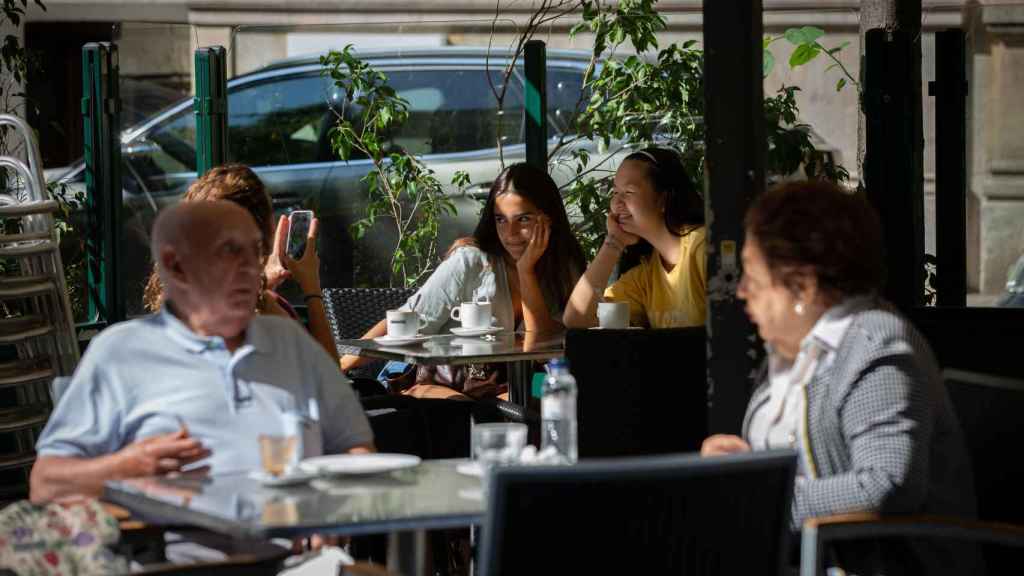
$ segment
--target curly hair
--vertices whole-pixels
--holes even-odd
[[[810,269],[816,277],[819,290],[832,302],[846,297],[878,293],[884,283],[885,273],[881,225],[877,213],[862,194],[849,192],[832,183],[820,180],[784,183],[768,191],[753,202],[745,217],[746,235],[754,238],[763,254],[774,281],[779,282],[791,290],[797,291],[801,270]]]
[[[273,240],[273,211],[271,199],[259,177],[247,166],[240,164],[228,164],[212,168],[190,186],[183,198],[182,202],[191,202],[217,200],[225,200],[233,202],[246,209],[254,218],[263,236],[263,245],[264,257],[270,253]],[[143,303],[145,308],[151,312],[158,311],[164,301],[163,287],[156,270],[156,262],[144,288]]]

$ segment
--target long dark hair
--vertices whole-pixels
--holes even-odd
[[[519,163],[507,167],[496,179],[491,188],[471,241],[488,254],[505,260],[507,254],[499,239],[495,218],[495,205],[497,196],[505,194],[516,194],[529,201],[551,220],[551,231],[547,248],[536,265],[536,273],[549,304],[557,303],[559,307],[564,306],[573,288],[586,267],[586,261],[582,248],[572,232],[562,199],[556,184],[546,172],[525,163]],[[467,243],[461,240],[456,246]]]
[[[656,147],[651,147],[629,154],[624,160],[640,161],[647,165],[647,176],[655,192],[664,199],[665,210],[664,219],[666,227],[673,235],[682,236],[705,224],[704,202],[697,190],[691,177],[683,165],[681,157],[673,150]],[[624,255],[625,263],[637,263],[642,256],[650,254],[654,248],[646,241],[641,238],[638,243],[628,248]]]

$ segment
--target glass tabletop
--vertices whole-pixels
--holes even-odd
[[[475,336],[441,335],[423,337],[413,342],[401,345],[392,344],[373,339],[340,340],[335,343],[340,353],[420,364],[462,364],[550,359],[564,354],[564,332],[542,334],[501,332],[492,335]]]
[[[485,511],[481,479],[458,473],[455,467],[466,460],[426,460],[414,468],[367,476],[344,476],[320,477],[301,485],[268,487],[242,473],[213,476],[183,474],[176,478],[158,477],[107,482],[103,499],[126,508],[145,521],[158,524],[186,524],[241,538],[296,537],[313,533],[348,535],[385,533],[397,531],[464,527],[481,522]]]

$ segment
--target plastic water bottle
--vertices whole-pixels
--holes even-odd
[[[545,379],[542,393],[541,408],[542,423],[541,428],[541,453],[550,453],[552,448],[559,460],[568,463],[575,463],[578,457],[577,436],[577,383],[570,373],[565,359],[559,358],[547,363],[548,374]]]

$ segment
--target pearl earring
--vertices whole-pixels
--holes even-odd
[[[803,316],[805,311],[803,302],[797,302],[794,306],[794,312],[799,316]]]

